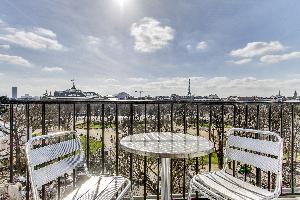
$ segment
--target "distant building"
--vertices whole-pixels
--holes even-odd
[[[118,98],[112,95],[107,95],[103,97],[105,98],[103,99],[105,99],[109,100],[114,101],[118,100]]]
[[[167,100],[171,100],[171,97],[167,96],[157,96],[156,95],[155,100],[161,100],[159,101]]]
[[[281,92],[280,89],[277,95],[273,95],[269,98],[273,99],[271,101],[277,102],[281,102],[286,101],[286,97],[281,95]]]
[[[115,95],[114,96],[119,100],[123,100],[132,99],[132,98],[128,93],[124,92],[121,92]]]
[[[297,91],[295,89],[293,97],[295,99],[297,99],[298,95],[297,96]]]
[[[208,100],[212,100],[215,101],[220,100],[220,99],[217,94],[211,94],[208,96]]]
[[[171,100],[178,101],[176,100],[180,100],[180,96],[176,94],[171,94]]]
[[[37,96],[30,96],[29,94],[25,94],[25,95],[20,97],[20,98],[17,99],[20,100],[38,100],[41,98]]]
[[[18,98],[17,93],[17,87],[12,87],[12,99],[17,99]]]
[[[43,95],[43,98],[50,99],[100,99],[101,97],[100,95],[95,92],[84,92],[76,88],[74,81],[72,79],[73,84],[71,88],[63,91],[55,91],[53,95],[52,95],[50,91],[49,95],[47,90]]]

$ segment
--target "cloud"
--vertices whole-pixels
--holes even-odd
[[[243,48],[238,49],[230,51],[230,55],[234,57],[246,58],[250,58],[258,56],[262,56],[266,55],[270,53],[282,51],[286,49],[279,41],[272,41],[270,42],[253,42],[249,43]]]
[[[107,78],[109,79],[105,79],[104,82],[105,83],[110,84],[114,84],[119,83],[119,81],[115,79],[111,78]]]
[[[294,59],[300,59],[300,52],[292,52],[288,53],[280,55],[266,55],[260,58],[260,61],[263,63],[271,64],[276,63],[280,63],[278,62]]]
[[[197,50],[205,50],[208,46],[206,41],[202,41],[198,43],[196,47]]]
[[[6,49],[4,50],[10,49],[10,45],[6,44],[0,44],[0,49]]]
[[[2,22],[4,33],[0,34],[0,40],[12,43],[18,45],[22,47],[33,49],[44,49],[59,50],[63,50],[63,45],[58,42],[56,38],[56,34],[52,31],[51,30],[39,27],[35,27],[29,30],[19,29],[10,26]]]
[[[154,52],[167,46],[174,38],[174,33],[175,33],[174,29],[169,26],[162,26],[160,22],[157,20],[153,18],[147,17],[142,18],[138,23],[133,23],[131,26],[131,35],[134,37],[135,41],[134,49],[139,52],[149,53]]]
[[[144,82],[149,80],[146,78],[137,77],[133,77],[128,79],[131,81],[136,82]]]
[[[240,65],[248,63],[252,61],[252,59],[248,58],[243,59],[234,61],[228,61],[235,64]]]
[[[60,72],[64,71],[64,69],[60,67],[46,67],[42,68],[42,71],[49,72]]]
[[[21,57],[17,56],[13,56],[4,54],[0,54],[0,62],[9,64],[18,65],[29,67],[33,66],[29,61]]]
[[[0,76],[4,76],[5,74],[4,73],[0,73]]]
[[[189,45],[186,45],[187,50],[190,50],[188,51],[192,50],[193,46],[192,48],[192,45],[188,44]]]
[[[96,45],[97,46],[101,44],[102,40],[100,38],[93,36],[87,36],[87,44],[90,46]]]
[[[52,38],[56,38],[56,34],[52,31],[51,30],[39,27],[35,28],[34,27],[34,32],[37,34],[47,37]]]
[[[121,43],[116,37],[111,35],[106,37],[99,37],[91,36],[92,35],[88,36],[87,35],[86,39],[88,47],[92,48],[93,49],[104,49],[111,48],[121,50],[123,47]]]

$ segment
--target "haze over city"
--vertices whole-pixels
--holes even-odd
[[[70,79],[76,79],[77,87],[85,91],[94,91],[104,95],[125,91],[133,95],[136,90],[146,91],[150,95],[169,95],[173,93],[186,96],[189,77],[191,80],[192,94],[199,95],[217,94],[221,97],[232,95],[247,96],[269,96],[281,90],[283,94],[292,95],[300,84],[299,62],[300,58],[300,42],[299,38],[300,26],[300,2],[296,0],[282,1],[220,1],[214,0],[192,1],[157,0],[149,1],[133,0],[67,1],[20,1],[2,0],[0,6],[0,94],[11,96],[11,86],[17,86],[20,94],[42,95],[47,90],[62,90],[70,87]]]

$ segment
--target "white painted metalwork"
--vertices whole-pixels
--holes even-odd
[[[134,134],[121,139],[120,143],[122,148],[127,151],[133,153],[144,156],[160,157],[162,166],[161,173],[161,200],[171,200],[170,183],[171,179],[170,174],[170,158],[189,158],[202,156],[213,152],[214,147],[213,143],[203,137],[199,137],[187,134],[166,132],[152,132],[150,133]]]
[[[280,195],[282,180],[283,145],[283,139],[277,134],[273,132],[249,129],[233,128],[227,132],[228,139],[226,143],[225,152],[224,166],[222,170],[217,172],[209,172],[196,175],[191,179],[188,199],[190,200],[192,192],[198,191],[208,198],[221,200],[225,199],[240,200],[264,200],[276,198]],[[258,187],[234,177],[226,172],[228,166],[228,162],[232,160],[239,161],[261,169],[265,171],[269,171],[276,174],[276,187],[272,192]],[[255,134],[255,138],[249,136],[249,134]],[[238,136],[234,133],[243,133]]]
[[[84,166],[85,172],[89,178],[80,186],[63,199],[68,200],[68,199],[77,200],[102,200],[115,199],[117,193],[119,193],[117,200],[122,199],[129,190],[131,184],[129,180],[120,176],[93,176],[89,174],[85,166],[84,152],[82,148],[79,136],[77,135],[75,131],[69,131],[65,132],[60,132],[48,135],[39,136],[31,138],[26,145],[26,151],[27,161],[30,177],[32,191],[34,200],[40,200],[39,191],[43,185],[55,180],[67,173],[72,172],[73,169]],[[46,144],[50,141],[51,144]]]

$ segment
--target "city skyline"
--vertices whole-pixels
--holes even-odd
[[[300,47],[299,32],[300,22],[298,13],[300,2],[295,0],[281,1],[217,1],[191,1],[187,2],[177,1],[150,1],[122,0],[89,2],[59,1],[39,1],[35,0],[23,2],[4,0],[0,6],[0,93],[10,95],[11,86],[18,86],[18,94],[28,93],[34,96],[43,94],[46,89],[51,91],[69,88],[69,80],[74,78],[81,90],[93,91],[103,94],[114,94],[123,91],[134,94],[134,91],[146,91],[150,96],[177,94],[186,96],[188,79],[191,78],[192,94],[203,96],[216,93],[221,97],[232,96],[271,96],[280,90],[285,94],[292,94],[300,84],[300,72],[298,64],[300,59]]]

